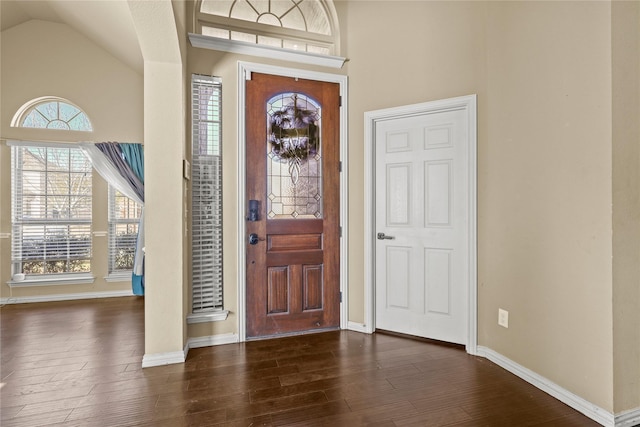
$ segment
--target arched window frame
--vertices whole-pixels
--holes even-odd
[[[49,96],[45,96],[31,100],[20,107],[12,119],[11,124],[12,127],[17,127],[35,129],[45,129],[53,131],[62,130],[76,132],[93,132],[93,126],[89,117],[83,109],[69,100],[59,97]],[[66,123],[69,128],[67,129],[54,128],[47,126],[42,127],[36,126],[26,126],[25,121],[32,112],[42,105],[56,102],[59,104],[67,105],[72,107],[79,112],[67,121],[59,117],[55,119],[53,119],[46,117],[39,111],[37,112],[42,115],[43,119],[48,121],[48,123],[58,121]],[[88,128],[84,129],[74,129],[69,123],[79,115],[83,116],[86,123],[88,123]],[[60,108],[58,105],[58,115]]]
[[[194,5],[193,22],[193,28],[196,33],[190,33],[189,38],[192,45],[201,48],[291,61],[314,65],[318,65],[336,68],[342,67],[346,59],[338,56],[340,45],[339,28],[336,10],[331,0],[316,0],[322,7],[326,13],[331,35],[326,35],[243,20],[210,14],[201,11],[202,0],[197,0]],[[216,37],[203,34],[203,24],[223,30],[234,31],[259,36],[283,39],[290,42],[300,41],[306,45],[328,50],[331,54],[325,54],[272,46],[264,44],[253,43]]]

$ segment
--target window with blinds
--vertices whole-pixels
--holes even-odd
[[[130,274],[133,268],[138,230],[138,225],[142,210],[140,205],[121,193],[111,186],[109,186],[108,198],[109,198],[108,232],[109,244],[109,275]]]
[[[196,75],[192,75],[192,160],[191,164],[192,206],[191,228],[192,232],[192,314],[219,311],[223,309],[222,274],[222,173],[221,140],[221,80],[215,77]]]
[[[91,271],[92,192],[92,169],[91,164],[80,149],[62,147],[58,145],[35,145],[25,144],[12,145],[12,274],[23,273],[27,278],[38,279],[54,276],[88,273]]]

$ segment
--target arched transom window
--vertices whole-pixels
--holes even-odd
[[[330,0],[201,0],[196,10],[196,29],[200,34],[224,39],[295,50],[322,55],[338,55],[338,31],[336,14],[333,4]]]
[[[67,100],[55,97],[43,97],[31,101],[22,106],[15,115],[10,126],[17,127],[82,131],[92,131],[92,125],[87,115],[78,107]]]

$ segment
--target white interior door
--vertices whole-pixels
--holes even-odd
[[[374,128],[375,149],[375,328],[462,344],[467,344],[469,311],[468,288],[470,269],[469,248],[470,213],[469,200],[469,118],[465,109],[450,109],[377,121]]]

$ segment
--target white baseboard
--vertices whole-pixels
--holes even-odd
[[[632,427],[640,425],[640,408],[635,408],[635,409],[623,412],[616,414],[615,419],[615,427]]]
[[[347,324],[347,329],[353,331],[370,334],[373,332],[369,330],[366,325],[359,323],[349,321]]]
[[[132,290],[128,290],[124,291],[116,291],[94,292],[60,294],[55,294],[36,296],[14,297],[0,298],[0,305],[14,304],[29,303],[48,302],[65,301],[86,299],[107,298],[118,297],[133,296]]]
[[[142,368],[146,368],[150,367],[161,366],[171,364],[184,363],[186,359],[187,351],[189,350],[184,350],[182,351],[170,352],[166,353],[146,354],[143,356],[142,363]]]
[[[229,333],[227,334],[223,334],[203,337],[189,338],[183,350],[174,352],[151,354],[144,354],[142,361],[142,368],[161,366],[170,364],[185,363],[189,349],[194,348],[203,347],[233,343],[239,342],[237,334]]]
[[[538,388],[583,414],[606,427],[618,427],[613,414],[597,406],[563,388],[542,376],[524,367],[491,349],[482,346],[478,346],[477,351],[478,355],[486,358]],[[630,427],[633,424],[626,424]]]
[[[222,334],[209,336],[189,338],[187,344],[188,349],[219,345],[235,343],[239,343],[239,335],[232,333],[228,333],[226,334]]]

